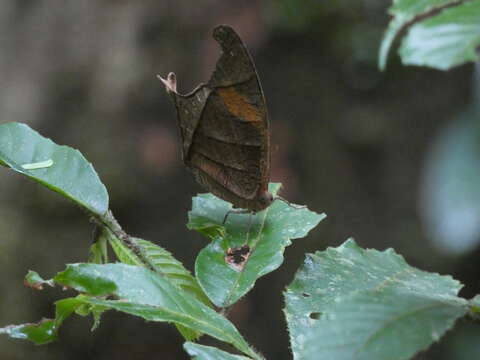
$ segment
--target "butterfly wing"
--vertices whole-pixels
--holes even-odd
[[[176,95],[176,104],[178,117],[182,133],[185,164],[193,171],[199,183],[212,193],[232,203],[236,207],[257,211],[263,209],[258,200],[259,195],[267,190],[269,178],[269,127],[265,100],[253,61],[238,35],[229,26],[221,25],[214,29],[213,36],[220,45],[223,52],[207,85],[201,85],[191,93],[184,96]]]

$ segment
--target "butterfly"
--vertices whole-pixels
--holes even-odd
[[[238,35],[229,25],[219,25],[213,29],[213,37],[221,47],[222,53],[208,82],[200,84],[191,92],[184,95],[178,93],[175,73],[169,73],[166,79],[158,78],[163,82],[175,105],[182,141],[183,160],[185,165],[194,175],[197,181],[208,191],[220,198],[231,203],[233,208],[242,209],[246,212],[255,213],[267,208],[275,199],[268,189],[270,177],[270,136],[265,97],[252,58]]]

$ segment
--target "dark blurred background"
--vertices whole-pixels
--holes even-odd
[[[234,307],[230,317],[248,340],[269,359],[291,359],[284,316],[282,290],[292,279],[306,253],[341,244],[347,237],[354,237],[361,246],[382,249],[393,247],[417,268],[452,275],[466,284],[462,295],[468,298],[479,292],[480,284],[474,258],[479,248],[455,254],[437,248],[423,226],[419,214],[419,192],[426,156],[437,132],[471,102],[473,67],[466,66],[447,72],[401,66],[397,56],[391,56],[387,72],[379,73],[376,64],[381,37],[388,23],[388,0],[298,1],[290,0],[268,1],[50,1],[3,0],[0,5],[0,122],[23,121],[56,142],[78,148],[91,161],[110,192],[110,207],[127,232],[164,246],[191,270],[198,251],[207,244],[205,238],[185,228],[191,197],[202,190],[182,165],[174,108],[155,74],[177,73],[180,92],[186,92],[209,77],[220,52],[210,33],[213,27],[221,22],[233,26],[245,41],[256,63],[268,103],[272,134],[272,181],[283,182],[283,197],[329,216],[307,238],[297,240],[286,250],[284,266],[258,281],[256,288]],[[0,171],[0,326],[33,321],[53,315],[52,302],[66,295],[60,289],[36,292],[21,285],[28,268],[48,277],[63,269],[65,263],[82,262],[87,258],[93,227],[81,209],[42,187],[2,167]],[[91,319],[73,318],[65,323],[57,343],[40,347],[0,336],[0,359],[188,359],[181,347],[182,339],[171,324],[151,323],[113,311],[105,314],[99,330],[90,333]],[[468,359],[479,355],[478,329],[463,321],[428,351],[418,355],[416,359]]]

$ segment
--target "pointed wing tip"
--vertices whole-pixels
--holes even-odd
[[[218,32],[225,31],[233,31],[233,29],[230,25],[224,24],[220,24],[216,26],[215,26],[213,30],[213,32],[214,34]]]
[[[234,29],[230,26],[229,25],[221,24],[222,25],[217,25],[213,30],[212,36],[217,42],[223,46],[224,46],[230,42],[234,39],[238,41],[240,39],[238,35]]]

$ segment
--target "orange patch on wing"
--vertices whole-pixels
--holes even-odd
[[[263,116],[261,111],[256,107],[247,101],[245,97],[237,92],[234,88],[221,88],[216,90],[222,99],[227,109],[230,113],[238,118],[254,123],[263,122]]]

